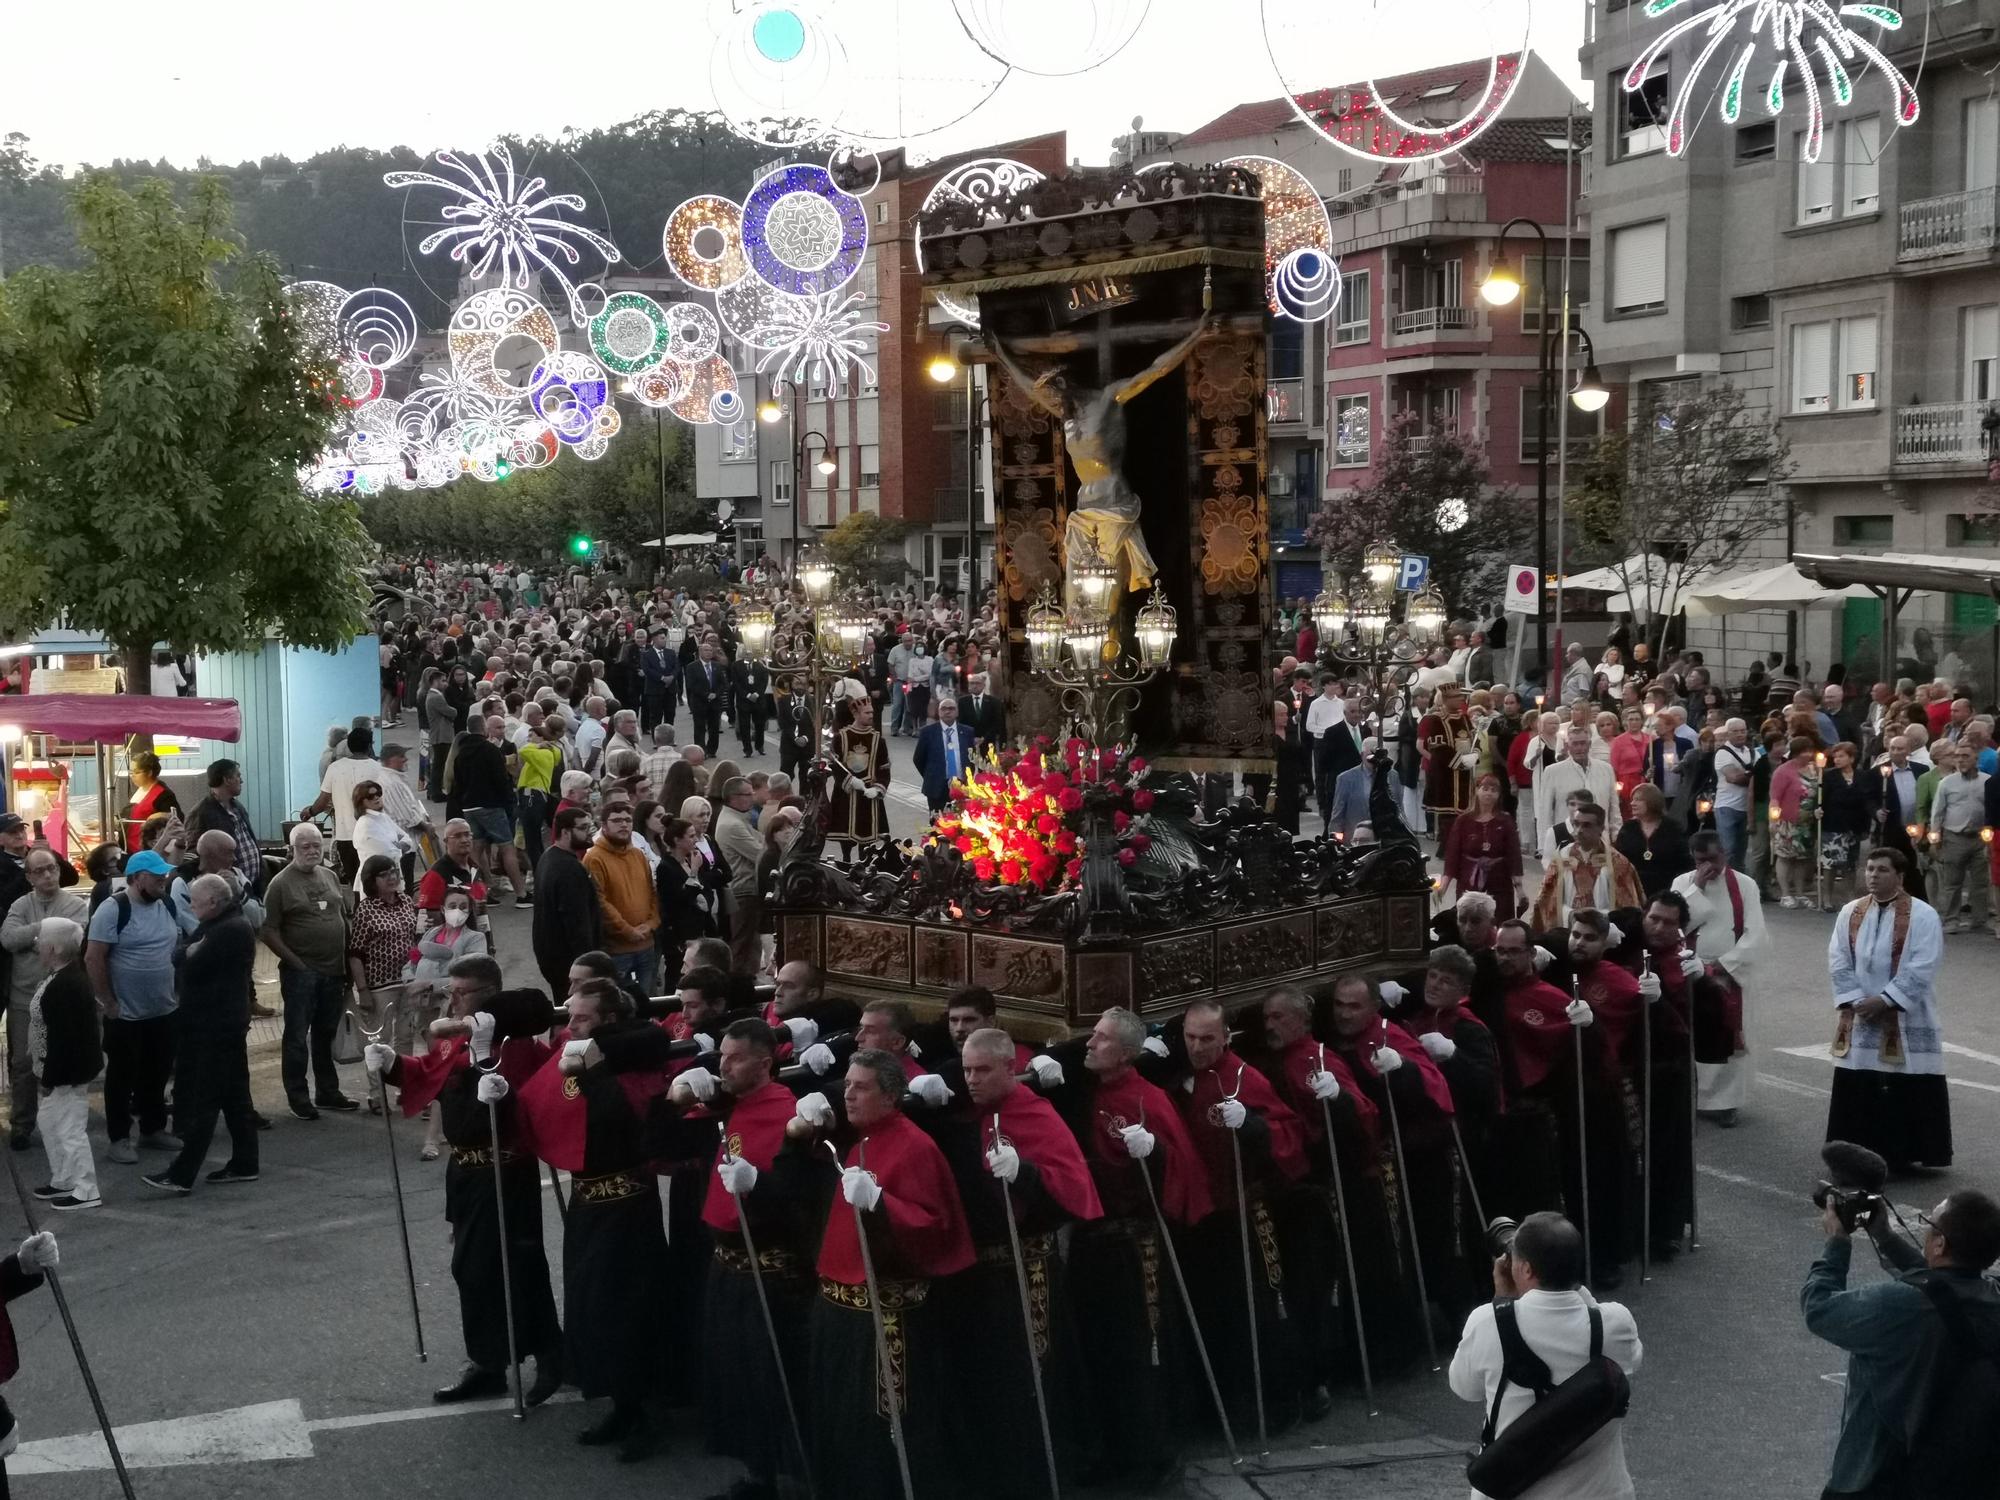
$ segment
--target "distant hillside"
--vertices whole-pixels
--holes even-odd
[[[405,226],[406,195],[383,186],[384,172],[428,165],[407,147],[384,151],[342,148],[317,154],[300,164],[277,156],[229,167],[205,163],[193,170],[139,161],[114,161],[109,169],[127,182],[154,175],[185,184],[206,173],[226,180],[237,206],[237,227],[251,248],[272,254],[288,275],[333,281],[349,288],[383,285],[405,296],[428,327],[441,327],[449,310],[441,299],[454,291],[457,270],[440,254],[419,258],[415,246],[438,220],[441,195],[419,191],[408,196],[409,226]],[[628,269],[644,270],[660,261],[660,232],[671,209],[692,194],[714,191],[739,198],[771,150],[734,136],[714,117],[671,111],[558,139],[509,140],[517,167],[546,177],[551,191],[580,193],[588,204],[579,221],[611,236],[625,254]],[[11,134],[0,142],[0,265],[9,273],[26,264],[75,265],[80,257],[64,210],[64,172],[33,160],[31,141]],[[410,267],[421,259],[421,279]]]

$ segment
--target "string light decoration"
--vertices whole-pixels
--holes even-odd
[[[486,153],[473,153],[476,169],[451,151],[438,151],[434,160],[464,177],[464,184],[426,171],[392,171],[383,177],[390,188],[430,187],[459,197],[441,209],[444,219],[457,221],[426,236],[417,249],[424,255],[449,244],[449,257],[465,266],[475,280],[497,269],[503,286],[525,293],[531,290],[538,268],[560,285],[576,323],[588,320],[576,286],[565,267],[576,268],[583,257],[572,240],[580,241],[611,266],[621,262],[621,252],[610,239],[560,217],[559,208],[582,212],[586,202],[579,194],[549,194],[544,177],[518,179],[510,149],[498,142]]]
[[[559,351],[538,369],[528,403],[560,443],[577,445],[596,435],[608,439],[618,432],[622,420],[609,400],[609,383],[604,369],[588,357],[574,351]]]
[[[835,291],[853,278],[862,263],[868,240],[866,214],[859,200],[839,189],[823,166],[801,163],[772,172],[757,183],[743,206],[742,243],[752,269],[768,283],[795,296],[816,296]]]
[[[414,311],[402,296],[383,288],[370,288],[352,293],[343,300],[337,316],[337,335],[340,345],[351,357],[363,360],[380,371],[398,366],[414,352],[420,330]]]
[[[1388,79],[1369,76],[1357,83],[1328,88],[1327,77],[1353,76],[1376,31],[1385,37],[1398,34],[1384,10],[1372,10],[1373,26],[1330,26],[1322,0],[1261,0],[1262,27],[1272,65],[1297,117],[1324,140],[1348,154],[1374,161],[1406,162],[1428,160],[1464,147],[1497,122],[1521,82],[1528,41],[1530,0],[1433,0],[1424,22],[1428,30],[1488,44],[1486,62],[1458,79],[1436,70],[1421,76],[1439,80],[1406,99],[1400,91],[1384,89]],[[1450,120],[1421,119],[1425,110],[1449,108]]]
[[[1265,156],[1248,155],[1230,158],[1224,164],[1248,169],[1261,183],[1264,208],[1267,300],[1271,313],[1303,322],[1317,321],[1329,315],[1338,303],[1342,281],[1332,249],[1332,228],[1322,200],[1309,181],[1291,165]]]
[[[1902,13],[1882,3],[1843,4],[1837,9],[1826,0],[1725,0],[1678,21],[1647,46],[1623,76],[1623,91],[1636,95],[1656,61],[1679,39],[1699,30],[1704,43],[1680,88],[1666,122],[1667,154],[1678,157],[1687,149],[1695,88],[1718,56],[1730,59],[1718,106],[1720,120],[1733,126],[1741,116],[1747,87],[1758,86],[1753,73],[1761,47],[1769,49],[1770,73],[1761,86],[1765,113],[1775,117],[1786,107],[1788,79],[1794,80],[1806,99],[1808,125],[1800,154],[1807,163],[1818,162],[1823,148],[1827,97],[1840,108],[1852,104],[1855,94],[1854,68],[1874,69],[1888,85],[1893,95],[1893,116],[1898,126],[1911,125],[1921,114],[1916,87],[1869,39],[1842,19],[1849,16],[1885,32],[1901,30]],[[1649,20],[1669,13],[1691,0],[1649,0],[1642,13]]]
[[[758,372],[775,371],[779,379],[802,380],[810,374],[815,381],[829,385],[844,382],[852,371],[862,371],[871,383],[876,373],[866,357],[876,348],[871,336],[888,332],[887,323],[865,319],[861,294],[836,292],[815,298],[788,299],[778,343],[765,345],[767,351],[757,365]],[[760,335],[769,340],[774,330],[759,329]]]
[[[1018,71],[1043,77],[1065,77],[1082,73],[1112,60],[1133,40],[1148,15],[1150,0],[1003,0],[951,0],[961,26],[982,52]]]
[[[718,195],[699,195],[680,204],[669,217],[663,233],[663,251],[673,274],[692,288],[714,292],[738,282],[750,273],[750,263],[744,253],[742,235],[743,207]]]
[[[560,336],[552,314],[526,293],[505,286],[478,290],[455,308],[447,331],[447,343],[453,363],[473,386],[491,396],[505,398],[525,395],[525,387],[509,381],[497,358],[509,340],[526,339],[539,351],[525,366],[530,369],[547,361],[560,347]]]
[[[602,311],[589,321],[588,336],[592,350],[607,368],[621,374],[633,374],[651,367],[669,354],[671,338],[665,312],[652,298],[638,293],[620,293],[610,297]]]
[[[946,172],[927,194],[918,218],[949,201],[975,206],[987,204],[1044,179],[1044,173],[1015,159],[994,157],[966,162]],[[936,298],[938,306],[967,329],[976,331],[980,327],[977,302],[939,292]],[[919,274],[925,269],[921,236],[913,236]]]

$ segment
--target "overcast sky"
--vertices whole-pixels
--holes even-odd
[[[73,165],[119,157],[229,163],[276,153],[299,159],[328,146],[478,146],[498,133],[541,134],[613,124],[652,109],[714,105],[706,8],[750,0],[654,0],[619,8],[509,1],[314,7],[291,0],[214,0],[196,10],[144,0],[82,0],[70,5],[22,3],[9,9],[7,54],[0,61],[0,132],[22,131],[39,159]],[[1295,33],[1282,50],[1335,83],[1456,60],[1477,50],[1468,35],[1521,35],[1529,0],[1426,0],[1422,7],[1379,0],[1153,0],[1131,44],[1108,64],[1077,77],[1046,79],[1014,73],[963,121],[923,140],[941,152],[1067,126],[1073,155],[1099,162],[1135,114],[1151,129],[1188,130],[1236,103],[1282,93],[1260,23],[1261,6],[1326,20],[1305,47]],[[830,22],[850,26],[855,54],[877,55],[872,28],[891,26],[906,43],[932,25],[951,25],[951,0],[818,0]],[[1582,6],[1542,0],[1529,35],[1553,68],[1577,85]],[[1042,13],[1088,16],[1092,0],[965,0],[961,3],[1034,25]],[[956,79],[947,90],[961,105],[985,92],[977,82]],[[1101,10],[1136,7],[1144,0],[1094,0]]]

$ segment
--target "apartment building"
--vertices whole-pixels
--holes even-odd
[[[1429,433],[1452,429],[1475,435],[1487,448],[1493,483],[1533,489],[1539,433],[1536,400],[1541,317],[1540,244],[1533,231],[1518,226],[1505,242],[1505,258],[1528,276],[1519,304],[1494,312],[1473,291],[1500,253],[1499,229],[1514,217],[1526,217],[1547,236],[1552,300],[1559,306],[1564,249],[1577,302],[1589,283],[1587,240],[1564,233],[1584,162],[1564,144],[1589,140],[1583,106],[1543,60],[1529,52],[1521,61],[1521,80],[1500,120],[1463,149],[1432,161],[1378,164],[1339,151],[1299,121],[1285,98],[1242,104],[1173,142],[1173,156],[1194,163],[1256,153],[1295,165],[1325,197],[1345,288],[1334,315],[1311,326],[1274,318],[1267,358],[1268,486],[1277,598],[1310,598],[1322,586],[1318,549],[1306,545],[1305,530],[1324,497],[1350,494],[1370,482],[1382,460],[1388,428],[1402,413],[1416,413]],[[1490,60],[1478,58],[1376,82],[1398,117],[1439,126],[1462,118],[1486,89]],[[1601,419],[1570,410],[1571,445],[1594,439]],[[1558,422],[1551,412],[1548,438],[1553,449]]]
[[[1717,117],[1735,43],[1694,83],[1698,110],[1683,155],[1667,154],[1667,115],[1706,43],[1700,30],[1675,45],[1632,93],[1622,83],[1635,58],[1680,14],[1649,20],[1641,7],[1596,0],[1583,56],[1597,96],[1589,208],[1595,344],[1605,375],[1631,383],[1634,411],[1651,410],[1681,382],[1730,380],[1779,421],[1797,468],[1782,493],[1788,524],[1742,565],[1782,560],[1789,551],[1943,553],[2000,559],[2000,487],[1988,482],[1984,418],[2000,398],[2000,262],[1995,210],[2000,160],[2000,0],[1960,0],[1912,10],[1898,33],[1855,24],[1919,85],[1920,118],[1900,129],[1890,88],[1857,62],[1851,104],[1839,106],[1829,92],[1823,150],[1807,162],[1805,96],[1794,73],[1784,109],[1773,116],[1764,103],[1772,60],[1761,46],[1734,125]],[[1881,661],[1881,604],[1864,599],[1808,612],[1730,617],[1726,671],[1740,674],[1754,650],[1784,649],[1789,636],[1817,672],[1838,661],[1861,673]],[[1992,597],[1918,594],[1899,616],[1898,655],[1910,655],[1915,630],[1928,631],[1936,651],[1991,635]],[[1689,642],[1716,658],[1724,646],[1718,622],[1689,620]]]

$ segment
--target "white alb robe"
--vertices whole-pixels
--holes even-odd
[[[1734,906],[1723,878],[1714,879],[1704,891],[1691,871],[1677,878],[1670,887],[1689,904],[1692,946],[1699,957],[1724,969],[1743,993],[1745,1053],[1720,1064],[1697,1063],[1699,1087],[1697,1110],[1713,1112],[1743,1108],[1747,1097],[1748,1083],[1755,1072],[1755,1037],[1750,1008],[1751,980],[1767,945],[1767,935],[1757,884],[1741,873],[1735,878],[1743,907],[1743,931],[1740,939],[1736,932]]]
[[[1834,1058],[1836,1067],[1914,1076],[1945,1073],[1942,1039],[1933,986],[1943,951],[1941,920],[1933,906],[1913,897],[1900,962],[1893,962],[1895,905],[1864,897],[1845,906],[1835,920],[1829,946],[1829,968],[1836,1008],[1854,1006],[1869,995],[1880,995],[1897,1009],[1903,1056],[1899,1061],[1882,1059],[1883,1026],[1855,1016],[1846,1055]],[[1851,944],[1849,935],[1854,909],[1868,907]]]

